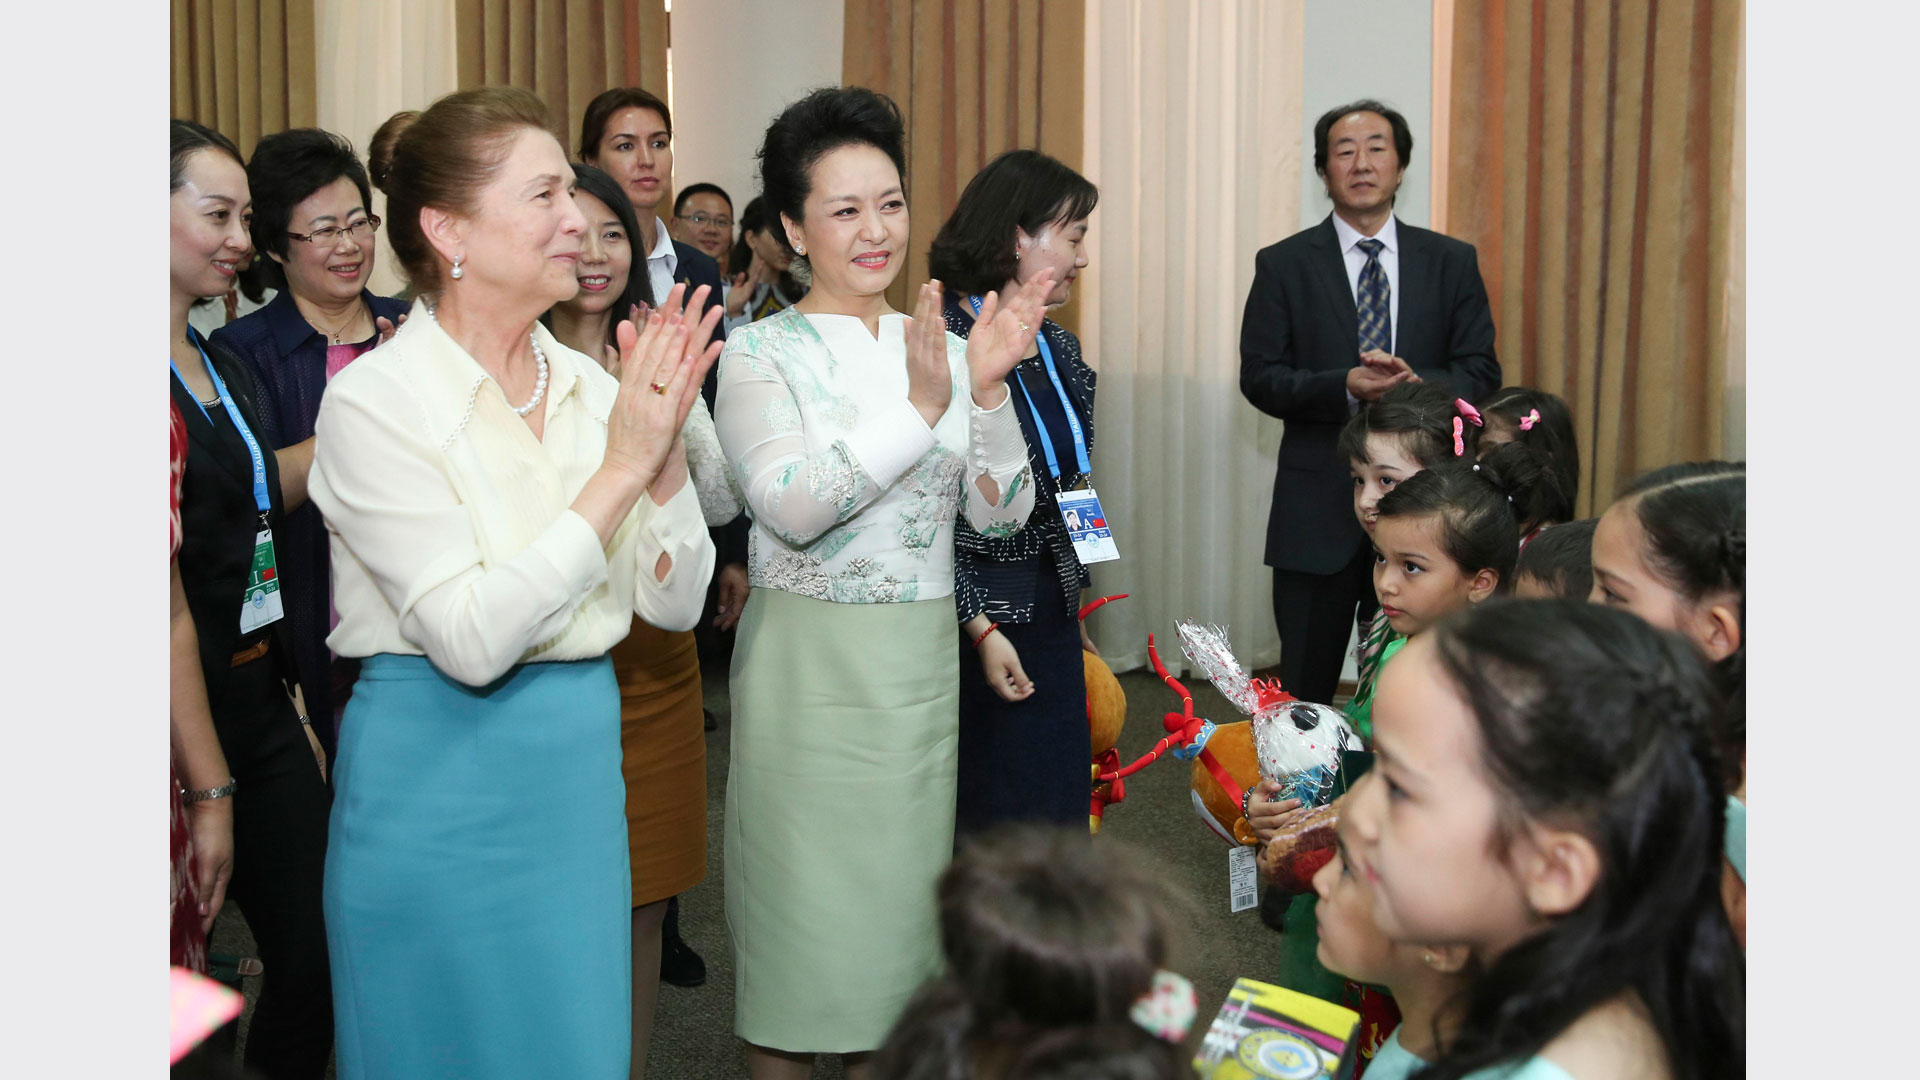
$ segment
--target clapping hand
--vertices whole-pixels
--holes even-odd
[[[1004,380],[1030,348],[1044,318],[1046,298],[1052,290],[1054,278],[1051,268],[1038,273],[1003,302],[996,292],[989,292],[984,299],[968,341],[967,354],[974,403],[985,410],[997,407],[1005,398]]]
[[[377,334],[376,341],[376,346],[384,344],[396,333],[399,326],[404,324],[408,317],[408,313],[402,313],[398,318],[397,322],[390,321],[384,317],[377,317],[375,321]]]
[[[695,324],[686,320],[685,285],[675,285],[666,302],[647,315],[643,329],[624,319],[618,327],[620,389],[608,418],[606,462],[628,472],[646,487],[661,473],[706,375],[722,348],[719,342],[708,344],[722,311],[716,304]],[[691,306],[698,311],[710,289],[703,285],[691,294]]]
[[[914,314],[910,319],[905,332],[909,386],[908,399],[930,428],[935,427],[952,401],[952,373],[947,351],[946,331],[942,308],[941,284],[937,281],[930,281],[921,287]]]
[[[1411,377],[1409,381],[1417,382],[1421,381],[1408,364],[1401,358],[1393,356],[1381,349],[1376,348],[1363,351],[1360,355],[1361,364],[1386,375],[1404,372]]]

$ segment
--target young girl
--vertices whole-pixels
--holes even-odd
[[[1391,941],[1462,944],[1476,976],[1463,1010],[1422,1080],[1744,1076],[1744,962],[1719,902],[1719,878],[1711,860],[1723,825],[1721,765],[1711,729],[1720,702],[1710,676],[1686,642],[1620,612],[1567,600],[1499,602],[1455,617],[1413,641],[1382,677],[1375,720],[1377,764],[1351,792],[1343,809],[1348,868],[1374,887],[1374,922]]]
[[[1553,481],[1541,487],[1542,504],[1536,509],[1537,519],[1523,531],[1523,549],[1543,527],[1573,520],[1579,487],[1579,452],[1570,413],[1563,399],[1546,391],[1522,387],[1508,387],[1497,392],[1479,407],[1485,426],[1477,445],[1482,457],[1496,447],[1517,441],[1530,446],[1551,463]]]
[[[876,1080],[937,1080],[1058,1075],[1156,1078],[1184,1075],[1179,1046],[1196,1014],[1191,984],[1166,970],[1179,901],[1104,843],[1097,849],[1067,829],[1024,828],[998,831],[964,848],[940,878],[937,894],[945,974],[917,991],[872,1061]],[[1098,1070],[1076,1071],[1071,1065],[1091,1061],[1102,1065]]]
[[[1329,969],[1361,983],[1387,987],[1403,1019],[1364,1067],[1366,1080],[1405,1080],[1434,1058],[1461,1020],[1459,1007],[1472,982],[1464,972],[1468,958],[1465,947],[1398,944],[1386,938],[1374,921],[1375,900],[1373,883],[1353,872],[1346,853],[1348,825],[1337,826],[1337,854],[1313,877],[1317,897],[1318,959]]]
[[[1634,481],[1600,519],[1593,541],[1593,601],[1627,610],[1657,627],[1681,633],[1712,663],[1728,703],[1719,730],[1730,790],[1725,846],[1727,906],[1744,946],[1744,847],[1745,829],[1744,632],[1745,476],[1744,463],[1708,462],[1673,465],[1647,474]]]
[[[1586,600],[1592,590],[1592,548],[1597,519],[1588,518],[1554,526],[1544,531],[1532,542],[1521,549],[1515,570],[1513,594],[1522,598],[1541,598],[1564,597]]]

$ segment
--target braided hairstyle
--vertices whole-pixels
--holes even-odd
[[[1744,960],[1720,899],[1720,858],[1726,808],[1719,754],[1711,734],[1720,696],[1698,653],[1687,641],[1623,611],[1570,599],[1493,602],[1468,609],[1435,627],[1437,657],[1476,718],[1486,772],[1502,806],[1496,841],[1503,849],[1529,821],[1550,821],[1585,833],[1600,855],[1600,873],[1579,906],[1491,961],[1470,992],[1461,1028],[1420,1080],[1454,1080],[1489,1066],[1526,1060],[1589,1011],[1628,990],[1637,995],[1665,1046],[1669,1067],[1678,1079],[1745,1075]]]
[[[971,1080],[979,1076],[1027,1076],[1014,1065],[1035,1055],[1078,1057],[1071,1047],[1138,1049],[1146,1043],[1099,1032],[1129,1023],[1132,1005],[1151,989],[1156,970],[1165,966],[1172,948],[1173,918],[1182,903],[1140,868],[1140,860],[1105,841],[1093,845],[1083,832],[1029,827],[999,830],[965,847],[939,879],[937,894],[945,973],[915,994],[872,1061],[878,1080]]]
[[[1488,424],[1494,426],[1501,437],[1499,441],[1527,442],[1552,463],[1556,484],[1540,524],[1555,524],[1573,520],[1579,488],[1580,458],[1571,415],[1563,398],[1546,391],[1524,387],[1506,387],[1496,392],[1480,408]],[[1492,449],[1493,440],[1483,440],[1481,446]]]
[[[1670,587],[1694,605],[1729,592],[1735,597],[1741,640],[1734,652],[1714,665],[1729,706],[1724,735],[1730,767],[1736,767],[1745,747],[1744,708],[1745,462],[1710,461],[1677,464],[1649,472],[1633,481],[1620,496],[1623,502],[1630,500],[1647,541],[1646,564]]]
[[[1467,575],[1491,568],[1499,578],[1496,593],[1510,592],[1523,529],[1537,510],[1540,491],[1553,485],[1550,465],[1536,450],[1516,442],[1497,447],[1476,463],[1452,461],[1422,471],[1403,481],[1379,500],[1379,517],[1437,515],[1444,554]]]

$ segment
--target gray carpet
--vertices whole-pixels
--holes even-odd
[[[1228,910],[1226,845],[1203,826],[1191,807],[1188,764],[1163,758],[1127,780],[1125,801],[1108,809],[1098,842],[1119,858],[1141,860],[1191,901],[1182,918],[1188,929],[1172,967],[1194,982],[1202,1014],[1190,1041],[1196,1047],[1207,1022],[1239,975],[1281,982],[1338,999],[1325,983],[1315,986],[1306,938],[1269,931],[1252,910],[1233,915]],[[661,987],[647,1077],[677,1080],[735,1079],[746,1075],[738,1041],[732,1034],[732,970],[723,911],[721,829],[728,761],[729,707],[724,668],[707,672],[706,701],[720,718],[719,730],[708,735],[709,805],[708,878],[680,899],[682,937],[708,962],[708,981],[700,988]],[[1165,734],[1160,717],[1180,703],[1150,671],[1120,677],[1129,704],[1128,720],[1119,745],[1124,760],[1132,761]],[[213,952],[251,956],[253,947],[241,914],[230,905],[214,929]],[[1210,686],[1189,679],[1199,714],[1225,723],[1241,718]],[[822,1057],[815,1077],[843,1077],[838,1059]],[[1311,919],[1310,907],[1295,903],[1290,919]],[[249,977],[247,988],[250,1003],[259,979]]]

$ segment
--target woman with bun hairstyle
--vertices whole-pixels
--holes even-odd
[[[982,534],[1006,536],[1023,527],[1034,504],[1033,477],[1006,380],[1038,329],[1052,277],[1044,272],[1015,296],[986,296],[979,328],[964,342],[944,327],[938,282],[921,286],[912,319],[890,308],[885,297],[909,251],[903,125],[894,102],[867,89],[820,89],[786,109],[768,128],[760,154],[764,196],[812,289],[798,304],[731,335],[721,362],[716,417],[721,444],[751,510],[750,597],[740,623],[731,675],[734,715],[725,827],[726,907],[735,960],[737,1034],[748,1043],[748,1068],[755,1078],[806,1077],[817,1052],[843,1053],[856,1080],[910,995],[938,966],[936,926],[928,897],[953,848],[959,670],[954,637],[954,521],[962,514]]]

